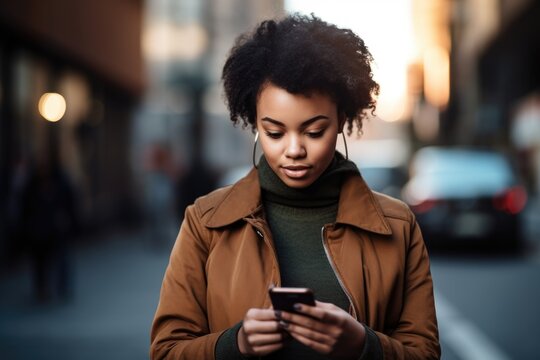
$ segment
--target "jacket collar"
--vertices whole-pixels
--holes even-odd
[[[391,235],[391,229],[384,216],[381,208],[374,195],[361,176],[348,176],[344,183],[340,195],[336,223],[348,224],[375,233],[386,235]],[[234,184],[230,189],[216,205],[204,225],[210,228],[216,228],[226,226],[242,219],[255,216],[262,209],[260,184],[257,171],[254,167],[246,176]]]
[[[243,178],[236,182],[216,205],[212,213],[206,222],[206,226],[212,228],[216,228],[229,225],[239,220],[252,216],[262,208],[261,203],[261,191],[258,176],[257,168],[252,168],[250,172]]]

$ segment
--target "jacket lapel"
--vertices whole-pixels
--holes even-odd
[[[337,218],[336,223],[348,224],[368,231],[384,235],[390,235],[392,232],[390,227],[384,216],[381,208],[374,195],[361,176],[349,176],[345,181],[342,187],[340,195]]]
[[[229,225],[237,221],[250,216],[260,210],[261,204],[261,193],[257,170],[254,168],[243,178],[231,186],[229,190],[220,201],[215,205],[212,213],[209,217],[205,224],[208,228],[217,228]]]

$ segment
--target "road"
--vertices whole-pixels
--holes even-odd
[[[160,283],[168,260],[169,244],[158,250],[139,233],[122,233],[113,235],[96,243],[85,243],[75,249],[72,258],[76,283],[74,300],[67,302],[54,302],[48,305],[37,305],[30,300],[30,278],[27,263],[0,279],[0,359],[84,360],[89,359],[148,359],[148,352],[150,323],[158,300]],[[537,359],[540,352],[540,307],[540,257],[537,250],[531,249],[524,254],[516,256],[448,255],[432,255],[432,270],[436,292],[437,308],[444,359],[476,360]]]
[[[450,257],[434,256],[432,260],[432,272],[434,280],[442,346],[447,360],[455,359],[470,360],[538,359],[540,352],[540,331],[538,327],[540,320],[540,257],[535,253],[529,253],[519,256],[455,256]]]

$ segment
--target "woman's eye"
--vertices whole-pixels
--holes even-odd
[[[265,134],[269,137],[273,139],[278,139],[282,137],[282,133],[278,132],[274,132],[266,131]]]
[[[307,135],[311,138],[317,138],[321,137],[324,133],[324,130],[319,130],[321,131],[316,131],[308,132]]]

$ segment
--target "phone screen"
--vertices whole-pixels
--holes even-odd
[[[297,288],[277,287],[269,289],[269,294],[272,302],[273,308],[277,310],[281,310],[291,312],[296,312],[293,306],[297,303],[301,303],[306,304],[311,306],[315,306],[315,301],[313,293],[310,289],[306,288]]]

